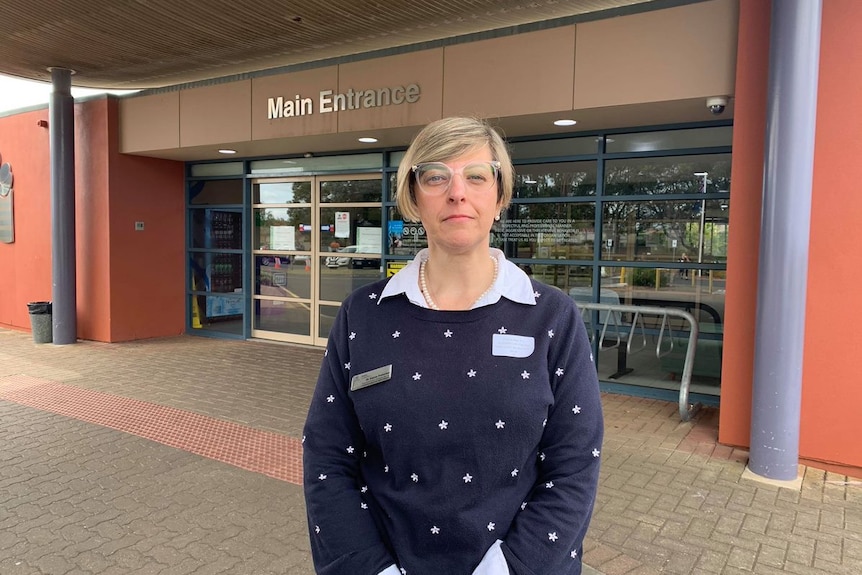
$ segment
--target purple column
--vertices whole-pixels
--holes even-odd
[[[760,241],[750,459],[748,468],[755,474],[774,480],[797,480],[808,261],[821,21],[821,0],[773,0],[772,4],[763,200]]]
[[[74,121],[74,100],[71,94],[71,70],[62,68],[50,68],[53,89],[49,100],[50,136],[51,189],[52,271],[52,301],[53,343],[59,345],[77,343],[76,286],[75,190]]]

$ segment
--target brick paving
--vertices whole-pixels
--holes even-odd
[[[24,376],[0,377],[0,398],[5,400],[125,432],[212,459],[298,485],[302,485],[301,441],[284,435],[263,431],[191,412],[165,406]]]
[[[36,345],[28,334],[0,329],[0,574],[52,575],[79,574],[312,574],[299,472],[299,437],[322,355],[320,349],[255,341],[242,342],[185,336],[120,344],[84,342],[68,346]],[[742,479],[747,452],[717,445],[717,410],[705,409],[692,422],[680,423],[676,403],[604,394],[607,429],[600,488],[593,522],[585,546],[586,562],[605,575],[690,574],[862,574],[862,480],[806,467],[800,492]]]

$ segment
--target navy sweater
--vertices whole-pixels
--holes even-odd
[[[597,377],[585,328],[574,302],[558,289],[533,281],[538,305],[518,304],[504,298],[495,304],[468,311],[435,311],[412,305],[404,295],[377,301],[387,279],[358,289],[343,303],[331,333],[304,431],[304,484],[314,565],[320,575],[375,575],[394,562],[408,575],[469,575],[497,538],[511,570],[515,575],[578,575],[581,571],[581,548],[591,515],[598,478],[603,422]]]

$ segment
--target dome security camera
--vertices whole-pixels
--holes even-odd
[[[718,96],[716,97],[711,97],[706,99],[706,106],[713,115],[718,115],[722,114],[725,110],[728,102],[728,98],[723,96]]]

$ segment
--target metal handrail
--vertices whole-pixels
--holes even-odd
[[[699,330],[697,322],[692,314],[683,310],[663,307],[615,304],[587,303],[575,302],[583,312],[587,310],[602,311],[608,312],[602,324],[601,335],[599,341],[599,349],[603,349],[603,342],[609,325],[613,320],[617,333],[617,340],[615,344],[608,347],[618,347],[621,342],[620,323],[617,318],[619,313],[632,313],[632,327],[626,352],[631,352],[631,337],[634,333],[639,316],[643,326],[642,315],[653,315],[660,316],[662,321],[656,349],[656,357],[660,358],[673,350],[673,336],[669,321],[670,316],[687,320],[690,328],[688,341],[681,381],[679,399],[679,411],[681,420],[685,422],[689,421],[699,408],[699,404],[689,404],[689,393]],[[670,347],[662,353],[661,344],[665,329],[666,325]],[[593,335],[590,340],[595,340]]]

